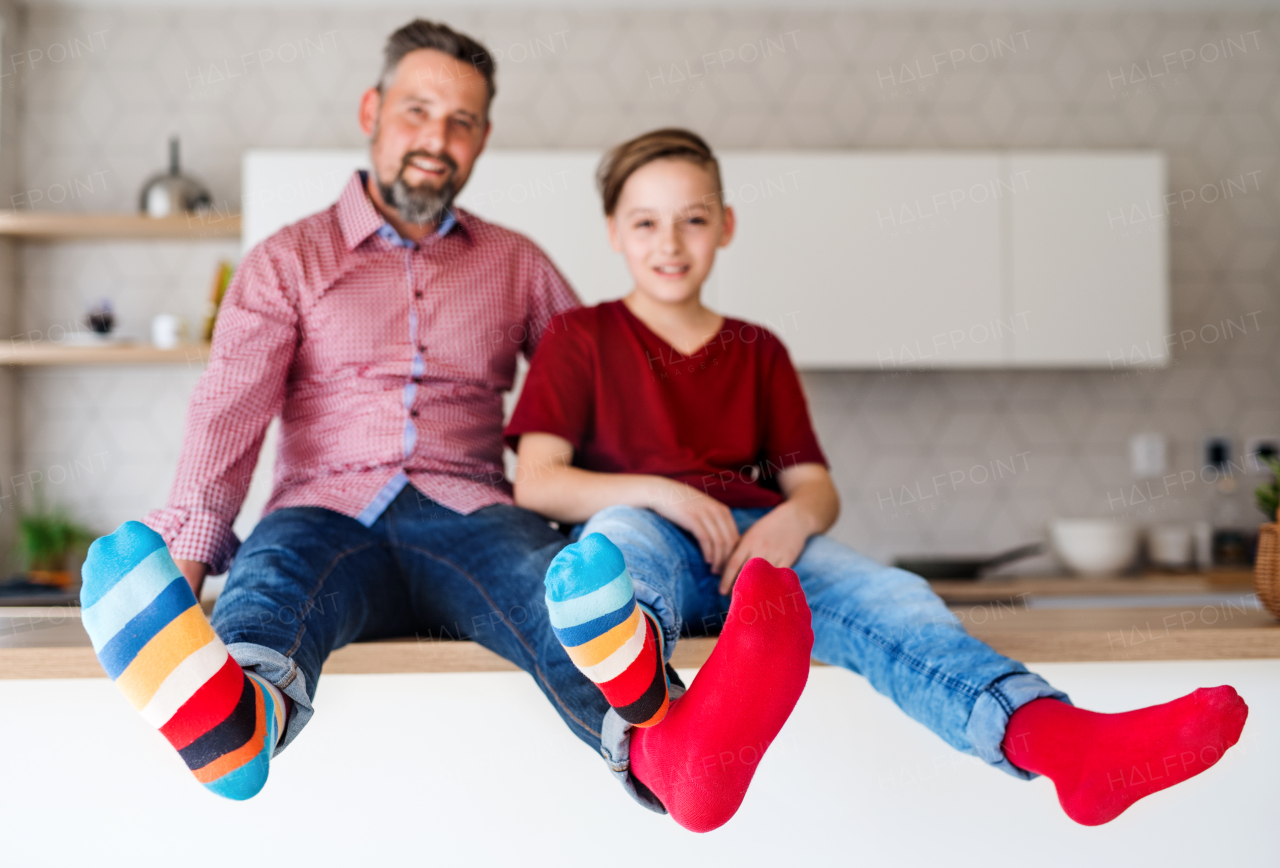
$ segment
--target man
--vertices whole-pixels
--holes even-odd
[[[529,240],[450,206],[489,138],[494,62],[482,45],[442,25],[418,20],[391,34],[379,83],[362,96],[359,121],[370,142],[373,172],[354,175],[335,205],[275,234],[246,254],[222,303],[209,364],[190,401],[182,454],[168,506],[93,543],[83,570],[82,621],[103,667],[148,722],[160,729],[205,787],[228,798],[249,799],[263,788],[272,757],[291,742],[311,718],[317,681],[328,653],[350,642],[417,633],[472,639],[528,671],[575,735],[606,757],[612,772],[636,800],[659,813],[667,808],[630,770],[628,727],[560,645],[549,618],[543,576],[567,540],[544,519],[514,505],[502,469],[502,394],[512,386],[518,352],[530,357],[542,337],[578,300],[543,253]],[[736,767],[691,764],[682,729],[668,726],[649,739],[663,775],[694,775],[693,800],[744,784]],[[281,430],[274,489],[263,519],[241,547],[232,530],[269,422],[279,413]],[[722,702],[710,681],[683,701],[679,715],[694,728]],[[209,621],[196,601],[204,577],[231,568]],[[722,640],[707,667],[733,665],[732,641]],[[673,706],[684,690],[673,670],[664,667]],[[807,647],[798,656],[807,676]]]
[[[229,798],[251,798],[265,783],[270,758],[294,739],[311,717],[318,675],[329,652],[353,641],[419,633],[473,639],[527,670],[577,736],[598,750],[607,703],[569,660],[547,624],[542,576],[565,538],[534,513],[515,507],[502,473],[502,394],[512,386],[518,352],[529,356],[556,316],[579,303],[547,257],[529,240],[450,206],[488,140],[495,63],[483,46],[445,26],[418,20],[389,37],[381,79],[361,97],[359,121],[369,139],[373,172],[355,174],[334,206],[280,231],[247,253],[223,302],[209,364],[190,401],[182,453],[168,505],[96,542],[85,569],[83,619],[103,666],[147,720],[163,732],[205,786]],[[263,519],[241,547],[232,532],[268,423],[278,413],[282,424],[274,490]],[[204,577],[229,568],[229,578],[208,623],[195,603]]]

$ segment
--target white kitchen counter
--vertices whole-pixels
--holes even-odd
[[[632,803],[607,773],[599,757],[571,735],[527,675],[511,672],[326,676],[316,698],[317,715],[296,742],[274,762],[268,786],[250,803],[229,803],[202,790],[161,736],[147,726],[106,678],[0,681],[0,862],[15,866],[209,866],[282,864],[309,866],[443,864],[475,866],[700,865],[1009,868],[1123,864],[1273,868],[1280,841],[1274,814],[1280,792],[1280,661],[1231,661],[1046,664],[1034,667],[1083,705],[1109,712],[1163,701],[1203,685],[1234,684],[1252,708],[1242,741],[1216,768],[1178,788],[1146,799],[1109,825],[1085,829],[1062,816],[1048,779],[1024,783],[955,752],[847,670],[816,667],[795,712],[764,761],[740,813],[723,829],[698,837]]]
[[[1162,702],[1204,685],[1233,684],[1252,708],[1242,741],[1216,768],[1176,789],[1144,800],[1107,827],[1084,829],[1062,816],[1049,781],[1020,782],[954,751],[847,670],[815,665],[797,709],[765,760],[739,815],[720,831],[697,837],[631,803],[607,774],[598,756],[573,738],[529,678],[472,643],[397,641],[351,645],[332,655],[316,698],[317,717],[276,762],[266,790],[248,804],[226,802],[199,788],[161,736],[143,722],[98,668],[73,611],[0,612],[0,722],[0,850],[5,865],[227,865],[253,852],[253,864],[369,865],[449,862],[501,866],[649,865],[673,861],[712,865],[1026,866],[1110,865],[1119,858],[1157,865],[1274,866],[1280,838],[1273,811],[1280,802],[1280,726],[1280,625],[1263,612],[1227,602],[1171,607],[1039,608],[1032,602],[1066,592],[1122,599],[1136,590],[1158,599],[1189,590],[1186,582],[1092,586],[1034,580],[1032,596],[1017,582],[936,584],[970,631],[1028,663],[1086,707],[1112,712]],[[688,682],[714,640],[683,640],[676,662]]]

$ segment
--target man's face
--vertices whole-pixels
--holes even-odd
[[[405,222],[417,224],[436,223],[465,183],[489,135],[487,89],[482,74],[470,64],[435,50],[422,48],[404,56],[397,67],[395,78],[382,94],[372,87],[362,98],[360,117],[362,129],[371,139],[371,158],[374,175],[384,202],[397,211]]]

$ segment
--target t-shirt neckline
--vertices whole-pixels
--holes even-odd
[[[717,313],[721,320],[719,328],[701,345],[691,353],[687,353],[675,347],[659,335],[630,310],[623,299],[619,298],[612,302],[620,308],[623,313],[624,317],[635,323],[668,351],[673,354],[672,358],[678,357],[687,359],[697,357],[710,349],[716,341],[718,336],[729,322],[729,318]]]

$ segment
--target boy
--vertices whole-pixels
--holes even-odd
[[[604,160],[598,175],[612,244],[626,259],[636,285],[625,299],[567,313],[540,345],[506,435],[520,460],[515,502],[574,527],[574,543],[555,557],[545,580],[552,627],[576,664],[601,688],[614,710],[612,757],[644,797],[652,793],[685,827],[704,832],[727,821],[740,804],[756,763],[793,708],[805,678],[795,667],[811,640],[814,658],[855,671],[953,746],[1023,779],[1046,773],[1054,780],[1061,805],[1071,819],[1090,826],[1110,821],[1138,799],[1204,771],[1238,740],[1248,711],[1232,687],[1201,689],[1166,704],[1115,715],[1075,709],[1064,693],[966,633],[921,577],[876,563],[822,535],[836,520],[839,501],[811,426],[799,380],[780,341],[762,328],[720,316],[702,305],[699,294],[719,248],[732,240],[735,216],[722,200],[718,163],[703,139],[686,131],[665,128],[617,146]],[[657,677],[684,625],[725,624],[719,644],[687,693],[678,697]],[[1115,790],[1115,771],[1147,763],[1165,772],[1142,785]],[[743,759],[699,768],[697,758],[718,754]]]

